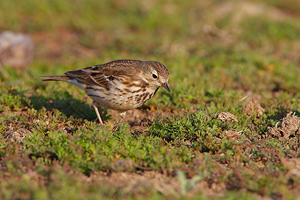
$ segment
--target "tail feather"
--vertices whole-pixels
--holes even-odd
[[[81,83],[76,80],[78,79],[67,77],[69,76],[62,75],[60,76],[48,76],[34,77],[36,78],[43,79],[43,81],[65,81],[69,83],[71,83],[79,87],[84,90],[85,90],[85,86]]]
[[[48,76],[34,77],[36,78],[43,79],[43,81],[68,81],[71,79],[67,76],[63,75],[59,76]]]

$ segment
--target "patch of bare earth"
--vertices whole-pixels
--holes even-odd
[[[91,58],[95,57],[99,54],[96,50],[85,47],[79,43],[78,38],[78,33],[72,31],[65,28],[61,28],[58,32],[59,33],[44,32],[32,33],[32,39],[36,45],[35,56],[40,60],[53,62],[53,59],[58,59],[65,60],[64,55],[72,55],[78,57],[87,58]]]
[[[180,186],[176,178],[170,177],[154,171],[149,171],[140,173],[116,172],[109,174],[111,175],[98,174],[93,175],[89,178],[93,181],[106,182],[109,186],[114,187],[117,189],[122,189],[125,195],[132,195],[141,192],[143,193],[150,189],[157,191],[165,195],[172,196],[179,196],[180,192]]]
[[[164,174],[154,171],[140,171],[132,173],[126,172],[114,172],[110,174],[106,174],[102,172],[94,174],[89,177],[84,177],[89,183],[98,182],[102,183],[105,182],[106,186],[114,188],[117,190],[122,190],[125,196],[135,195],[139,193],[147,193],[148,191],[157,192],[172,198],[177,198],[181,197],[181,187],[177,177],[175,176],[168,176]],[[209,180],[201,180],[196,184],[194,188],[189,191],[186,196],[193,196],[197,194],[202,194],[200,195],[215,197],[224,195],[226,187],[223,183],[217,184],[208,184]],[[190,182],[190,179],[186,180]]]
[[[31,131],[27,130],[29,129],[23,128],[17,128],[19,129],[8,131],[5,135],[4,137],[7,141],[14,142],[12,141],[21,142],[28,136],[26,135],[31,134]],[[10,127],[12,126],[8,127],[10,129],[13,127]]]
[[[106,187],[110,188],[114,188],[117,190],[122,190],[124,196],[138,196],[138,194],[144,194],[150,191],[160,193],[172,199],[181,197],[182,191],[181,183],[175,173],[172,175],[154,171],[139,169],[139,166],[127,159],[128,160],[120,161],[114,163],[115,168],[123,171],[114,171],[110,173],[104,172],[97,172],[92,174],[88,177],[84,176],[83,179],[89,183],[105,183]],[[230,164],[221,164],[216,161],[212,160],[216,168],[214,172],[211,172],[210,176],[206,178],[200,178],[193,188],[187,191],[186,196],[191,197],[197,195],[204,197],[216,198],[221,197],[229,190],[234,190],[238,193],[241,192],[245,192],[243,189],[239,190],[239,180],[237,183],[233,182],[227,182],[219,181],[219,177],[221,174],[225,174],[229,172],[231,167]],[[205,162],[202,156],[196,158],[194,162],[195,167],[199,167],[203,166]],[[258,199],[269,199],[258,194],[253,194]],[[191,181],[194,178],[187,175],[187,182]],[[210,170],[204,169],[203,174],[207,173]]]
[[[144,105],[136,109],[126,111],[125,119],[121,118],[118,111],[114,110],[109,110],[109,112],[112,116],[111,120],[105,122],[105,124],[110,125],[114,125],[114,130],[117,130],[121,124],[126,123],[128,123],[130,127],[131,131],[132,134],[136,134],[137,135],[145,132],[148,128],[150,126],[154,123],[154,119],[162,119],[167,117],[174,112],[167,108],[157,109],[153,106],[154,105],[149,106]]]
[[[284,12],[281,10],[275,7],[270,6],[263,3],[260,3],[248,1],[242,1],[240,2],[226,2],[219,4],[214,9],[214,14],[213,18],[222,18],[227,15],[232,14],[233,14],[232,20],[232,24],[234,24],[238,25],[238,24],[243,18],[260,16],[261,15],[266,16],[272,19],[277,20],[284,20],[288,18],[289,14]]]
[[[4,137],[6,142],[16,142],[20,143],[27,137],[32,133],[31,129],[28,124],[28,123],[21,122],[15,119],[11,119],[13,120],[8,120],[4,123],[6,123],[6,127],[4,131],[1,133],[3,137]],[[27,117],[28,120],[30,120],[30,117]],[[1,113],[4,115],[5,115],[5,113]],[[25,117],[24,114],[23,116]]]
[[[235,32],[240,32],[240,24],[243,20],[247,18],[252,17],[264,16],[270,19],[278,21],[284,21],[294,16],[289,13],[282,10],[272,6],[262,3],[247,1],[233,2],[229,2],[219,3],[211,9],[210,15],[208,18],[208,24],[203,29],[208,33],[212,32],[217,33],[218,36],[223,37],[232,37],[223,30],[218,30],[215,25],[215,22],[228,16],[230,16],[230,21],[229,28],[230,26],[230,31]]]
[[[294,176],[298,178],[300,178],[300,158],[288,158],[281,156],[280,159],[282,164],[289,170],[287,174],[285,175],[289,178],[294,177]]]

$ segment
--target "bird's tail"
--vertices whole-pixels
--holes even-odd
[[[36,78],[43,79],[43,81],[68,81],[66,82],[70,81],[70,78],[68,76],[62,75],[60,76],[48,76],[34,77]]]
[[[75,85],[79,87],[84,90],[85,90],[85,86],[81,83],[79,82],[74,78],[73,78],[63,75],[59,76],[48,76],[34,77],[36,78],[43,79],[43,81],[63,81],[74,84]]]

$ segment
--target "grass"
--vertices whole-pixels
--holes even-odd
[[[0,76],[0,199],[199,199],[296,199],[299,194],[300,177],[299,172],[299,105],[300,75],[299,62],[300,38],[299,7],[296,0],[289,0],[288,4],[267,0],[246,2],[242,1],[165,1],[39,1],[35,0],[21,1],[1,0],[0,5],[0,30],[10,30],[30,34],[35,44],[34,58],[31,64],[21,69],[16,69],[6,65],[2,66],[10,77]],[[113,111],[99,110],[107,125],[101,126],[95,121],[96,117],[89,98],[75,86],[58,82],[41,82],[36,76],[63,74],[67,70],[77,69],[123,58],[160,61],[169,68],[171,94],[162,89],[142,108],[130,112],[124,121]],[[254,112],[244,109],[250,99],[255,99],[264,110],[263,114],[255,107]],[[217,114],[228,112],[236,116],[238,121],[222,121]],[[295,113],[294,118],[285,118],[290,111]],[[272,134],[270,130],[277,127],[277,135]]]

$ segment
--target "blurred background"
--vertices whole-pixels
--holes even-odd
[[[118,0],[80,0],[47,0],[43,1],[33,0],[24,1],[8,0],[0,0],[0,31],[10,31],[29,35],[34,45],[33,51],[32,62],[27,62],[23,65],[14,66],[4,63],[4,56],[10,56],[2,52],[1,83],[20,85],[37,82],[32,77],[52,74],[56,75],[61,74],[68,70],[78,69],[119,59],[157,60],[166,65],[171,75],[170,84],[178,98],[185,99],[190,102],[199,102],[200,96],[208,94],[213,95],[220,89],[250,91],[258,93],[284,91],[295,94],[299,89],[300,22],[299,18],[300,4],[298,0],[263,0],[241,1],[237,0],[211,1],[207,0],[195,1],[147,0],[143,1],[135,0],[130,1]]]

